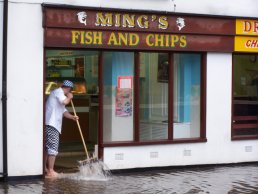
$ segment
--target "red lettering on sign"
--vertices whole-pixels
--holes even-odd
[[[248,21],[244,21],[244,32],[249,32],[250,31],[252,26],[250,22]]]
[[[246,48],[258,48],[258,40],[247,40],[245,44]]]
[[[254,32],[257,32],[258,30],[258,22],[254,22]]]
[[[253,48],[258,46],[257,43],[258,43],[257,40],[253,40],[251,45],[252,47]]]

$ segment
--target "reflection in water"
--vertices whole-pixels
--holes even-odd
[[[144,172],[130,173],[115,175],[107,179],[94,179],[88,180],[74,179],[75,173],[63,176],[62,178],[30,181],[9,182],[8,184],[0,183],[0,193],[28,194],[33,193],[44,193],[48,194],[65,193],[69,194],[72,193],[109,194],[149,193],[160,193],[164,194],[171,193],[188,193],[186,194],[203,193],[220,194],[227,193],[231,194],[240,193],[257,193],[258,189],[258,164],[250,164],[248,165],[227,166],[221,167],[196,167],[181,169],[159,170]]]

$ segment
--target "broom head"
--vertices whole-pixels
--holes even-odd
[[[80,166],[89,165],[93,163],[99,162],[98,161],[97,157],[91,157],[93,158],[88,158],[84,160],[78,161],[78,162]]]

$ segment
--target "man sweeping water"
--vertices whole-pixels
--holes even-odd
[[[56,177],[59,175],[58,174],[54,169],[55,160],[58,153],[59,141],[59,135],[61,134],[62,126],[62,122],[63,116],[67,118],[75,121],[79,119],[78,116],[70,114],[65,107],[67,105],[72,101],[73,95],[71,92],[73,87],[73,83],[68,80],[64,80],[62,86],[52,91],[49,96],[46,103],[45,128],[46,139],[45,146],[46,155],[45,166],[45,172],[47,177]]]

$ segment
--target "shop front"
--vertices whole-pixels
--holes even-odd
[[[258,124],[257,126],[258,117],[257,119],[258,114],[257,110],[258,106],[258,95],[257,91],[258,85],[257,79],[258,81],[258,53],[258,20],[248,19],[237,19],[236,22],[235,51],[233,58],[233,78],[232,82],[233,86],[232,95],[232,140],[251,139],[257,139],[258,135]]]
[[[227,153],[234,153],[237,147],[232,140],[239,139],[255,139],[257,135],[255,122],[258,116],[256,109],[256,92],[255,80],[252,80],[253,86],[249,86],[249,75],[258,72],[257,57],[252,49],[248,55],[236,50],[236,43],[239,36],[241,40],[245,34],[236,36],[236,19],[231,17],[214,17],[198,15],[189,15],[169,13],[96,8],[43,5],[44,22],[45,96],[65,79],[70,79],[75,83],[74,94],[74,101],[87,144],[111,169],[118,169],[144,167],[242,162],[241,159],[227,158]],[[71,122],[65,120],[60,142],[69,146],[76,142],[80,142],[80,136]],[[223,107],[217,109],[215,93],[222,98],[222,105],[226,104],[225,112],[227,120],[215,120],[222,125],[214,130],[213,112],[223,112]],[[232,61],[233,52],[233,81],[236,76],[241,78],[231,85]],[[257,49],[257,40],[248,41],[246,43]],[[231,102],[223,99],[230,99],[231,91],[233,86],[232,115],[231,121]],[[225,157],[219,158],[221,149],[219,145],[227,147],[223,153]],[[230,136],[217,134],[221,130]],[[237,122],[243,122],[248,126],[238,125]],[[212,80],[215,73],[218,81]],[[243,161],[252,160],[244,157]],[[240,131],[240,127],[248,127]],[[217,139],[222,139],[218,144]],[[216,137],[211,134],[217,133]],[[257,26],[253,28],[258,31]]]

